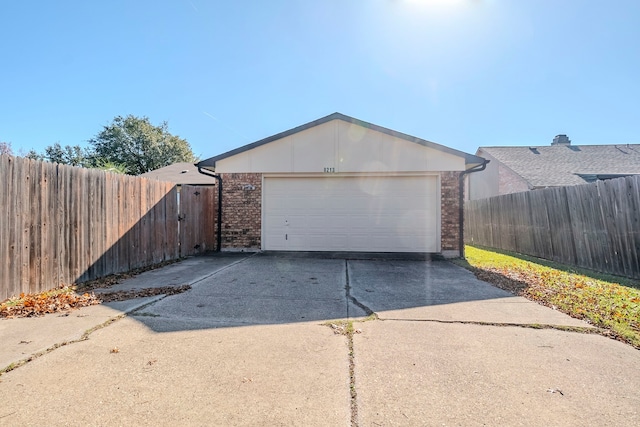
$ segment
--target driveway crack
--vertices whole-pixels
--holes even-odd
[[[350,319],[350,312],[349,307],[351,303],[363,310],[368,317],[376,314],[370,308],[358,301],[355,297],[351,295],[351,290],[349,270],[349,262],[345,259],[345,287],[346,305],[347,319],[342,327],[342,333],[347,338],[349,373],[350,412],[351,416],[351,427],[358,427],[358,408],[355,366],[354,341],[353,336],[355,331],[353,324],[354,321]]]
[[[345,287],[347,303],[347,318],[351,317],[350,316],[349,307],[349,301],[361,309],[365,312],[366,316],[370,316],[374,314],[374,311],[372,310],[364,304],[359,301],[353,296],[352,297],[351,292],[349,269],[349,265],[348,260],[345,260]]]
[[[411,319],[389,318],[378,318],[379,320],[384,321],[409,322],[426,322],[446,324],[459,324],[485,326],[502,327],[513,327],[535,329],[551,329],[569,332],[575,332],[579,333],[607,335],[605,330],[591,326],[570,326],[549,324],[529,323],[490,322],[486,321],[443,320],[437,319]]]
[[[357,415],[358,411],[356,382],[355,371],[354,342],[353,344],[353,322],[349,319],[350,315],[349,309],[350,301],[359,306],[359,303],[351,296],[350,291],[351,290],[349,274],[349,267],[348,260],[345,260],[345,290],[346,300],[347,322],[344,334],[347,338],[348,356],[349,385],[350,401],[350,411],[351,427],[358,427],[358,419]]]
[[[350,387],[350,403],[351,425],[353,427],[358,427],[358,412],[357,391],[356,387],[355,364],[354,352],[353,333],[353,326],[350,321],[350,326],[347,330],[347,342],[349,354],[349,365]]]

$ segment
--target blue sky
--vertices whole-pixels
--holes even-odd
[[[351,116],[474,154],[478,146],[549,144],[556,134],[566,133],[575,144],[640,143],[640,0],[250,0],[222,1],[186,0],[34,1],[4,1],[0,8],[0,141],[10,142],[16,152],[33,148],[39,151],[54,143],[83,146],[117,115],[148,116],[155,125],[168,120],[170,131],[188,140],[197,156],[207,158],[338,111]]]

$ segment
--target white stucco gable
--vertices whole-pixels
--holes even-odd
[[[367,173],[461,171],[482,161],[477,157],[427,141],[335,113],[329,116],[224,154],[201,162],[200,166],[215,167],[216,173]]]

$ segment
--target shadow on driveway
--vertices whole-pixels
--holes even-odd
[[[154,331],[163,332],[263,324],[277,324],[363,317],[374,312],[384,319],[385,312],[392,313],[394,318],[410,308],[409,318],[433,318],[425,309],[436,306],[485,301],[527,301],[478,280],[469,272],[446,261],[434,261],[422,259],[348,259],[324,256],[320,254],[303,256],[262,253],[244,258],[229,258],[221,264],[224,258],[210,257],[211,271],[208,276],[194,283],[189,291],[162,299],[135,312],[132,316]],[[160,286],[161,270],[155,272]],[[486,309],[478,308],[479,312],[486,314]],[[469,307],[464,311],[474,310]]]

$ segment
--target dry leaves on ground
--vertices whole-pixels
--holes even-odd
[[[37,294],[22,294],[18,297],[10,299],[0,305],[0,317],[12,318],[13,317],[33,317],[51,313],[62,312],[81,307],[99,304],[100,300],[95,295],[86,293],[78,295],[73,287],[66,286],[52,291],[45,292]]]
[[[34,294],[22,294],[0,303],[0,318],[29,317],[36,317],[52,313],[67,312],[73,309],[99,304],[105,302],[121,301],[131,299],[153,296],[162,294],[171,295],[184,292],[191,289],[191,285],[171,286],[124,291],[106,292],[95,295],[93,290],[109,288],[120,283],[124,280],[135,276],[143,272],[159,268],[174,263],[180,260],[171,260],[148,267],[137,269],[127,273],[116,274],[86,282],[76,286],[62,286],[53,290]]]
[[[77,294],[74,287],[68,286],[37,294],[22,294],[18,297],[12,298],[0,304],[0,317],[10,318],[21,317],[36,317],[51,313],[66,312],[75,309],[107,302],[121,301],[158,295],[172,295],[184,292],[192,288],[189,284],[179,286],[170,286],[154,288],[146,288],[137,290],[119,291],[99,294],[89,293]]]
[[[192,288],[190,285],[182,285],[180,286],[169,286],[153,288],[147,288],[135,290],[118,291],[98,294],[97,297],[103,302],[108,302],[128,300],[130,299],[148,297],[158,295],[172,295],[182,293]]]

